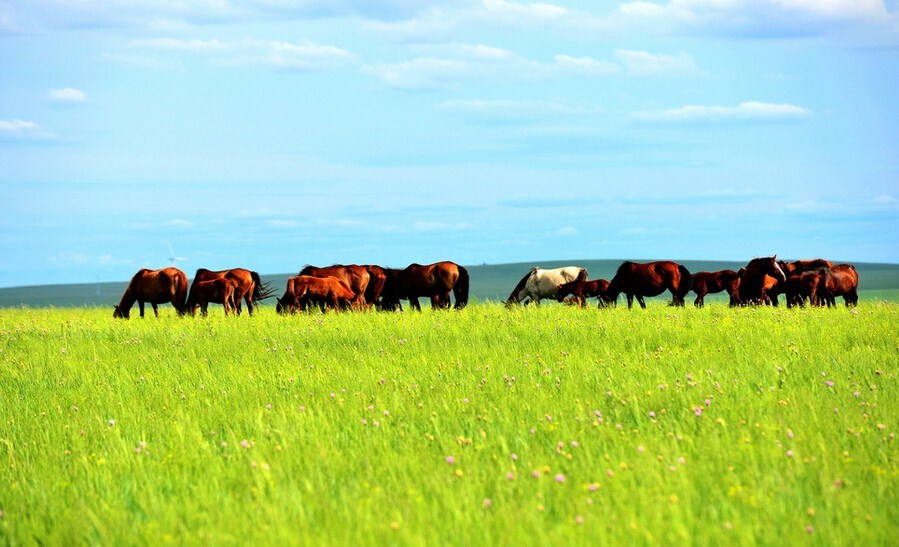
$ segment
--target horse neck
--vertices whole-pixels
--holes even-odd
[[[123,313],[127,313],[128,310],[132,307],[136,300],[133,294],[130,284],[126,289],[122,296],[118,305],[118,307]]]

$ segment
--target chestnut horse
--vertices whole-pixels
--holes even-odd
[[[704,307],[704,297],[708,294],[726,291],[730,298],[730,306],[737,306],[740,302],[739,295],[740,275],[735,271],[727,269],[719,271],[707,272],[703,271],[692,274],[692,290],[697,295],[694,301],[694,305],[699,308]]]
[[[387,277],[382,294],[382,308],[387,309],[401,309],[399,301],[403,299],[408,300],[412,309],[421,310],[418,298],[423,297],[430,298],[433,309],[448,309],[451,305],[450,293],[455,297],[455,309],[461,309],[467,305],[469,296],[469,272],[463,267],[451,261],[443,261],[428,265],[412,264],[402,270],[385,269]]]
[[[345,281],[332,276],[322,277],[302,275],[288,278],[285,294],[277,302],[276,311],[281,314],[292,312],[299,310],[304,311],[308,309],[310,304],[317,304],[323,313],[327,309],[339,309],[345,306],[349,306],[350,302],[355,299],[356,295]]]
[[[607,290],[607,294],[610,301],[615,301],[620,293],[625,293],[630,310],[635,296],[642,309],[646,307],[643,297],[648,296],[652,297],[657,296],[666,290],[671,292],[673,299],[672,304],[676,306],[684,306],[684,298],[691,288],[692,284],[692,276],[684,266],[671,261],[659,261],[642,264],[626,261],[620,265]]]
[[[141,269],[133,276],[120,301],[114,308],[113,318],[129,318],[131,306],[137,301],[140,311],[140,317],[144,317],[144,303],[150,303],[157,318],[158,314],[158,304],[170,302],[177,311],[179,316],[185,314],[185,303],[187,295],[187,277],[184,272],[172,267],[157,270]]]
[[[786,281],[786,275],[783,270],[775,255],[771,257],[753,258],[740,272],[739,296],[742,304],[760,304],[770,302],[775,306],[779,305],[777,296],[780,291],[780,285]]]
[[[271,297],[274,291],[266,284],[262,283],[258,273],[242,268],[236,268],[217,271],[212,271],[202,268],[197,270],[190,291],[191,295],[197,283],[218,278],[227,278],[236,283],[234,299],[236,304],[235,309],[237,314],[241,315],[241,300],[245,300],[250,316],[254,312],[256,302]]]
[[[354,294],[352,301],[353,307],[359,307],[373,303],[366,300],[366,292],[371,280],[371,276],[366,266],[352,265],[334,265],[326,267],[318,267],[307,265],[299,272],[299,276],[328,277],[334,277],[343,281],[347,284]]]
[[[849,264],[841,264],[824,270],[824,287],[822,296],[829,307],[835,305],[835,298],[843,295],[845,306],[857,306],[858,300],[858,274],[855,268]]]
[[[380,306],[381,295],[387,279],[386,269],[377,265],[364,265],[369,274],[370,278],[365,294],[365,299],[368,305]]]
[[[232,311],[236,311],[236,306],[238,286],[237,282],[227,277],[217,277],[203,281],[194,280],[186,304],[186,308],[194,316],[198,305],[204,317],[208,316],[208,303],[222,303],[226,317]]]
[[[580,307],[584,307],[586,303],[586,298],[597,297],[600,308],[609,303],[606,297],[606,292],[609,286],[609,281],[602,279],[596,279],[587,281],[579,280],[572,281],[558,285],[557,299],[561,302],[567,295],[572,295],[575,303]]]

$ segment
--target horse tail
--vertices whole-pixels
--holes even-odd
[[[536,269],[532,269],[520,280],[511,293],[506,302],[506,304],[519,303],[518,295],[525,287],[528,280]]]
[[[176,309],[177,313],[182,316],[186,313],[187,309],[188,289],[189,286],[187,277],[185,273],[178,271],[175,275],[173,280],[175,285],[175,293],[173,296],[173,305]]]
[[[462,309],[468,304],[470,279],[468,271],[463,266],[458,266],[459,276],[453,288],[453,292],[456,300],[455,309]]]
[[[687,294],[691,289],[693,285],[693,281],[692,276],[685,266],[678,264],[678,269],[680,273],[680,280],[677,292],[678,299],[684,299]]]
[[[585,268],[581,268],[575,280],[575,281],[586,282],[588,278],[588,274],[586,269]]]

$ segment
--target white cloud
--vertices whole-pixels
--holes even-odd
[[[574,227],[570,226],[566,226],[557,230],[553,232],[553,235],[558,236],[566,237],[571,236],[575,236],[579,234],[579,231]]]
[[[413,225],[413,229],[417,231],[453,231],[468,230],[474,227],[473,225],[468,223],[456,223],[454,224],[441,222],[427,221],[416,221]]]
[[[671,0],[666,3],[639,1],[620,4],[619,13],[636,24],[641,22],[708,31],[712,33],[766,36],[824,34],[842,28],[858,25],[869,30],[873,27],[895,28],[897,18],[895,13],[891,13],[883,0]]]
[[[608,61],[595,59],[588,57],[575,57],[567,55],[557,55],[553,58],[557,66],[566,71],[587,76],[605,76],[617,74],[621,72],[621,68],[618,64]]]
[[[885,195],[880,195],[874,198],[874,202],[880,204],[893,204],[899,202],[899,200],[895,196],[889,195],[883,194]]]
[[[87,97],[86,93],[78,89],[66,87],[68,88],[50,89],[48,93],[49,100],[55,103],[66,104],[77,104],[87,102]]]
[[[641,77],[671,75],[691,75],[698,72],[697,65],[690,55],[683,53],[675,55],[652,54],[647,52],[620,49],[615,51],[616,58],[626,67],[628,74]]]
[[[185,40],[173,38],[156,38],[158,39],[138,40],[129,43],[132,48],[148,50],[163,53],[183,53],[211,58],[215,63],[226,66],[266,66],[289,69],[310,70],[327,68],[347,61],[353,57],[350,51],[334,46],[318,44],[308,41],[296,43],[281,41],[273,41],[250,38],[235,41],[209,40]]]
[[[9,120],[0,120],[0,134],[5,134],[14,136],[32,134],[39,130],[39,125],[35,122],[16,119]]]
[[[436,105],[437,109],[457,112],[498,116],[510,116],[556,114],[590,114],[600,112],[600,109],[596,108],[550,101],[492,100],[472,99],[470,100],[455,100],[443,102]]]
[[[667,123],[757,121],[770,121],[802,119],[812,115],[812,111],[801,107],[789,104],[777,104],[749,101],[734,107],[716,106],[688,105],[678,108],[654,112],[648,111],[635,112],[631,116],[641,121]]]

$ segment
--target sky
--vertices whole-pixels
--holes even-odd
[[[534,3],[505,0],[0,0],[0,287],[127,280],[139,269],[175,265],[192,275],[197,268],[245,267],[263,273],[289,273],[307,264],[372,263],[393,267],[447,260],[470,264],[589,259],[696,259],[746,261],[757,256],[899,263],[899,0],[667,0],[610,2],[563,0]]]

